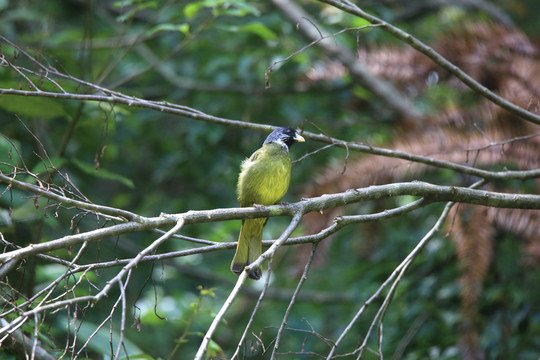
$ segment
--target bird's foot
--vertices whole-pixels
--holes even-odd
[[[248,277],[251,279],[255,280],[259,280],[260,279],[262,275],[262,271],[260,267],[254,269],[249,272]]]
[[[231,265],[231,270],[234,274],[239,275],[246,270],[244,268],[250,264],[244,264],[234,263],[234,261]],[[248,274],[249,279],[258,280],[260,279],[262,275],[262,271],[260,267],[256,267],[258,268],[252,269]]]
[[[253,203],[253,207],[254,207],[258,209],[266,208],[265,207],[265,205]]]

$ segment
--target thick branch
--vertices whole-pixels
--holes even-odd
[[[71,99],[85,101],[94,101],[112,103],[117,103],[144,108],[148,108],[162,112],[169,113],[201,121],[226,125],[241,128],[245,128],[262,131],[273,131],[274,126],[246,122],[212,116],[190,108],[165,102],[150,101],[134,97],[111,95],[96,95],[61,93],[41,91],[29,91],[13,89],[0,89],[0,94],[9,94],[27,96],[49,97],[63,99]],[[487,180],[514,179],[526,180],[540,177],[540,169],[525,171],[504,171],[494,172],[452,162],[436,159],[426,156],[417,155],[401,151],[375,147],[360,143],[345,141],[325,135],[308,132],[303,132],[302,136],[308,139],[332,145],[350,150],[354,150],[366,153],[396,158],[440,168],[448,169],[461,173],[480,177]],[[5,174],[0,180],[9,183]]]
[[[4,37],[0,36],[0,40],[6,42],[15,48],[39,68],[39,72],[17,67],[4,58],[3,62],[18,72],[28,73],[42,80],[44,78],[54,84],[59,91],[28,90],[0,88],[0,94],[23,96],[49,97],[49,98],[104,102],[151,109],[197,120],[242,128],[247,128],[262,131],[272,131],[274,126],[246,122],[212,116],[192,108],[163,101],[152,101],[139,98],[114,91],[60,72],[54,68],[43,65],[24,50],[11,42]],[[519,179],[523,180],[540,177],[540,170],[522,171],[506,171],[496,172],[479,169],[473,167],[419,155],[411,154],[400,151],[374,147],[359,143],[348,142],[320,134],[305,132],[301,134],[306,138],[344,148],[377,155],[392,157],[436,167],[448,169],[461,173],[480,177],[487,180],[508,179]],[[486,89],[430,48],[408,34],[377,18],[364,13],[354,5],[348,5],[329,0],[325,0],[329,4],[337,6],[358,16],[362,15],[368,20],[390,32],[399,38],[409,41],[419,50],[435,57],[438,61],[446,64],[453,74],[462,74],[468,85],[477,89]],[[506,103],[503,107],[514,114],[540,124],[540,117],[512,104],[492,93],[487,98],[497,103]],[[63,79],[91,89],[95,94],[79,94],[66,92],[52,77]]]
[[[258,207],[232,208],[192,211],[180,214],[165,215],[151,218],[138,217],[139,222],[133,221],[87,232],[68,236],[41,244],[32,244],[27,247],[0,254],[0,263],[4,263],[16,258],[21,259],[37,254],[59,249],[89,241],[94,241],[126,233],[159,228],[175,225],[179,217],[183,218],[186,224],[209,222],[260,217],[289,216],[328,209],[355,203],[398,196],[410,195],[424,198],[426,202],[459,202],[501,208],[540,209],[540,195],[503,193],[452,186],[442,186],[421,182],[409,182],[372,186],[303,200],[299,202],[286,205],[275,205],[262,208]],[[46,197],[48,194],[40,194]]]
[[[449,169],[460,173],[475,176],[489,180],[509,180],[513,179],[526,180],[540,177],[540,169],[520,171],[491,171],[451,162],[450,161],[440,160],[431,157],[407,153],[402,151],[376,147],[360,143],[352,142],[348,142],[321,134],[316,134],[303,131],[302,136],[308,139],[331,144],[349,150],[354,150],[366,153],[388,157],[396,158],[404,160],[423,164],[439,168]]]

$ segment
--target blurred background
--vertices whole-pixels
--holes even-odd
[[[302,49],[312,41],[305,32],[313,27],[325,35],[366,25],[366,21],[316,1],[295,1],[305,17],[294,22],[293,5],[277,7],[271,2],[210,0],[200,1],[0,0],[0,34],[30,53],[38,61],[77,78],[133,96],[184,105],[212,115],[247,122],[299,128],[345,140],[423,155],[493,170],[540,168],[540,128],[517,118],[480,97],[421,54],[377,28],[353,29],[325,41],[339,48],[339,57],[318,44]],[[259,147],[267,133],[204,122],[117,104],[2,95],[0,99],[0,161],[13,163],[12,144],[17,147],[27,167],[35,173],[43,172],[45,155],[94,203],[125,209],[144,216],[237,206],[235,188],[240,162]],[[538,211],[504,210],[462,205],[455,208],[443,232],[429,243],[402,280],[384,321],[383,354],[389,359],[537,359],[540,353],[540,251]],[[537,1],[365,1],[356,2],[359,6],[419,38],[497,94],[536,113],[540,94],[539,13]],[[318,358],[315,354],[325,354],[351,318],[436,221],[444,205],[434,204],[405,216],[346,228],[320,244],[313,267],[289,320],[280,359]],[[191,358],[210,322],[237,280],[229,270],[233,249],[138,265],[127,293],[129,303],[126,348],[131,358]],[[421,180],[437,184],[468,186],[478,179],[447,170],[330,147],[294,163],[291,186],[285,201],[389,182]],[[21,246],[107,225],[93,217],[78,217],[76,209],[58,209],[42,199],[37,209],[33,198],[15,190],[0,197],[0,230],[6,239]],[[271,286],[252,327],[241,358],[266,359],[258,338],[269,348],[311,249],[308,245],[282,248],[275,260]],[[91,308],[78,307],[78,321],[71,328],[65,310],[44,317],[41,342],[57,357],[74,341],[75,354],[110,311],[115,295]],[[3,299],[28,298],[65,271],[61,266],[32,258],[2,279]],[[263,284],[254,281],[235,303],[214,337],[215,357],[233,353]],[[158,236],[151,232],[132,234],[90,245],[79,262],[88,263],[133,257]],[[361,204],[308,216],[293,236],[314,233],[329,225],[335,216],[376,212],[408,203],[410,197]],[[184,226],[183,235],[221,242],[236,241],[241,221]],[[380,304],[376,300],[340,346],[344,353],[356,349]],[[109,328],[94,337],[83,356],[94,359],[110,357]],[[538,193],[538,181],[489,183],[489,190]],[[28,89],[23,79],[5,66],[0,69],[0,87]],[[276,239],[288,224],[288,218],[272,218],[265,229],[264,239]],[[17,66],[36,67],[2,40],[2,54]],[[291,148],[293,160],[320,149],[324,144],[309,141]],[[193,244],[171,239],[159,248],[159,252],[189,249]],[[97,285],[117,269],[104,269],[88,275]],[[15,353],[0,351],[0,359],[16,359]],[[69,259],[74,248],[55,253]],[[371,79],[361,75],[355,65],[373,75]],[[84,93],[88,89],[70,86],[71,92]],[[365,359],[380,358],[367,350]],[[63,358],[75,356],[69,349]],[[388,91],[375,91],[382,84]]]

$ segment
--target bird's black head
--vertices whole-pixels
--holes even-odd
[[[269,135],[263,144],[271,143],[275,143],[279,144],[287,150],[288,150],[290,146],[296,142],[304,142],[305,140],[297,131],[291,128],[287,127],[278,127],[271,133]]]

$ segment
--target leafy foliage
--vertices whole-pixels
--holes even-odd
[[[397,43],[375,27],[329,39],[355,53],[378,76],[385,77],[427,115],[425,123],[411,124],[350,75],[350,71],[315,44],[273,68],[267,89],[265,77],[273,63],[287,58],[308,43],[294,24],[268,2],[209,0],[191,2],[124,0],[115,2],[74,0],[59,2],[0,2],[0,33],[39,62],[78,79],[131,96],[186,106],[211,115],[253,123],[299,127],[340,138],[468,164],[471,151],[487,143],[487,148],[476,151],[475,165],[487,168],[538,169],[538,127],[520,121],[472,93],[414,51],[395,47]],[[1,94],[0,169],[5,175],[18,166],[80,199],[146,216],[238,206],[234,192],[240,161],[260,145],[265,133],[195,120],[167,113],[104,101]],[[448,220],[454,242],[442,231],[433,238],[414,261],[399,284],[384,319],[382,354],[395,359],[532,358],[540,353],[537,212],[457,207]],[[116,287],[98,303],[81,303],[31,319],[20,329],[29,339],[39,332],[38,343],[54,358],[190,358],[237,280],[229,271],[233,250],[220,250],[137,264],[124,294]],[[311,358],[328,353],[348,322],[435,223],[443,207],[434,204],[378,224],[351,225],[321,242],[305,283],[289,317],[280,346],[280,358]],[[427,41],[458,65],[507,98],[536,112],[538,93],[536,46],[523,32],[485,23],[475,26],[462,24],[485,21],[492,13],[467,13],[454,7],[420,8],[413,15],[398,4],[383,2],[368,7]],[[409,178],[454,185],[471,184],[470,177],[448,170],[427,171],[423,165],[405,163],[398,159],[348,153],[348,149],[329,147],[295,163],[288,200]],[[100,217],[1,184],[0,223],[4,251],[109,226],[121,221],[112,217]],[[113,266],[65,276],[66,266],[45,257],[29,257],[1,277],[1,307],[46,299],[47,286],[61,279],[53,297],[71,289],[75,297],[97,293],[119,269]],[[240,359],[268,358],[289,302],[312,247],[304,245],[282,248],[273,259],[271,284],[240,350]],[[95,264],[133,258],[160,235],[148,230],[52,251],[54,257],[82,264]],[[35,72],[29,82],[3,63],[0,72],[1,88],[34,91],[33,82],[43,91],[63,90],[80,94],[93,94],[95,89],[62,77],[55,85],[17,47],[1,41],[4,60]],[[242,290],[214,336],[207,353],[210,359],[232,356],[263,285],[254,282]],[[351,206],[316,217],[307,217],[292,237],[315,232],[332,223],[335,216],[372,213],[411,202],[410,197]],[[365,25],[365,21],[326,5],[301,3],[326,34]],[[182,236],[219,242],[236,241],[240,220],[189,225],[182,228]],[[376,298],[345,338],[338,349],[357,349],[384,300]],[[520,12],[503,9],[533,35],[539,31],[533,3],[519,2]],[[263,238],[276,239],[289,224],[289,218],[271,218]],[[193,244],[175,237],[160,245],[158,254],[192,249]],[[497,188],[538,194],[537,182],[505,182]],[[373,332],[362,358],[377,359],[377,333]],[[293,159],[320,149],[317,143],[309,140],[303,148],[292,148]],[[522,136],[531,138],[506,146],[489,144]],[[112,313],[122,295],[127,299],[128,308]],[[17,349],[0,353],[1,359],[16,359]],[[2,317],[3,321],[15,320],[15,311]],[[39,184],[36,179],[24,174],[26,182]]]

